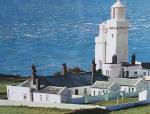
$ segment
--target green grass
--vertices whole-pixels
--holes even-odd
[[[0,107],[0,114],[63,114],[71,112],[71,110],[62,109],[52,108],[38,108],[22,107]],[[150,114],[150,104],[149,106],[145,106],[136,108],[132,108],[127,110],[115,111],[108,113],[111,114]],[[87,114],[91,114],[93,113],[88,113],[87,111]],[[82,113],[77,113],[80,114]]]
[[[64,114],[70,111],[71,110],[60,109],[52,108],[54,109],[48,108],[37,108],[23,107],[0,107],[0,114]]]
[[[20,79],[6,80],[0,80],[0,93],[3,93],[3,95],[0,95],[0,99],[6,98],[7,94],[7,88],[6,90],[7,85],[16,85],[24,81],[24,78],[20,78]]]
[[[117,104],[117,100],[112,100],[108,101],[105,101],[96,103],[96,105],[105,106],[116,105]],[[126,103],[130,102],[134,102],[138,101],[138,98],[124,98],[122,101],[121,97],[118,101],[118,104]]]
[[[16,85],[22,82],[15,82],[5,81],[1,82],[0,80],[0,92],[5,93],[6,93],[6,89],[7,85]]]
[[[132,108],[127,110],[115,111],[114,111],[109,114],[150,114],[150,104],[149,106],[145,106],[136,108]]]

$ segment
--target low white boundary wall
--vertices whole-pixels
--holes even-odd
[[[118,105],[108,106],[104,109],[108,110],[113,111],[129,108],[136,107],[138,107],[150,104],[150,100],[144,100],[146,101],[141,101],[128,103],[120,104]]]
[[[24,102],[14,101],[4,100],[0,100],[0,106],[20,106],[35,107],[39,107],[52,108],[67,109],[86,109],[99,108],[103,108],[103,109],[106,107],[102,107],[97,105],[96,106],[92,105],[85,105],[71,104],[57,103],[43,103],[29,102]]]

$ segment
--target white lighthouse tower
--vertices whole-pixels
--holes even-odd
[[[107,20],[107,21],[100,24],[99,31],[99,37],[98,35],[95,39],[95,61],[97,65],[97,70],[102,69],[102,65],[105,64],[109,63],[110,64],[114,62],[116,63],[114,64],[119,64],[123,62],[128,62],[128,32],[129,24],[127,19],[126,18],[126,7],[122,4],[120,0],[116,0],[118,1],[116,3],[112,5],[111,10],[111,19]]]

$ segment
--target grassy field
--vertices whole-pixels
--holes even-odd
[[[0,107],[0,114],[65,114],[65,113],[70,111],[71,110],[58,109],[44,108],[36,108],[22,107]]]
[[[132,108],[127,110],[116,111],[109,113],[112,114],[150,114],[150,104],[149,106],[145,106],[136,108]]]
[[[0,107],[0,114],[63,114],[71,112],[71,110],[60,109],[56,109],[55,107],[55,109],[47,108],[37,108],[21,107]],[[150,104],[149,106],[145,106],[136,108],[129,109],[127,110],[115,111],[108,113],[111,114],[150,114]],[[85,113],[88,114],[94,114],[92,113]],[[75,113],[78,114],[83,114],[81,113]]]
[[[112,100],[108,101],[105,101],[96,103],[96,105],[105,106],[116,105],[117,104],[117,100]],[[126,103],[130,102],[134,102],[138,101],[138,98],[124,98],[122,101],[121,97],[118,101],[118,104]]]

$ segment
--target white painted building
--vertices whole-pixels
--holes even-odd
[[[115,82],[100,81],[96,81],[91,87],[91,96],[96,96],[107,95],[105,94],[109,95],[110,98],[116,98],[120,97],[120,86]]]
[[[129,79],[127,78],[114,78],[116,79],[112,79],[108,80],[111,82],[114,81],[120,85],[120,92],[127,96],[128,98],[128,96],[130,97],[134,96],[132,97],[137,96],[138,96],[138,92],[139,93],[146,89],[146,83],[144,79],[142,78]]]
[[[33,101],[36,102],[41,102],[56,103],[71,103],[71,99],[72,95],[71,96],[71,91],[65,87],[64,88],[62,87],[57,87],[49,86],[45,88],[38,91],[33,92]]]
[[[7,92],[8,100],[15,101],[19,101],[32,102],[30,101],[37,102],[54,103],[71,103],[71,91],[64,87],[57,87],[49,86],[45,88],[38,90],[37,90],[33,88],[31,89],[30,87],[16,86],[7,86]]]
[[[119,76],[119,78],[121,74],[121,70],[120,67],[121,69],[121,64],[102,64],[103,74],[109,77],[113,77],[116,78],[114,77]]]
[[[32,99],[31,95],[32,97],[31,91],[29,87],[14,86],[7,86],[7,94],[8,100],[15,101],[27,101],[28,102],[32,100]]]

